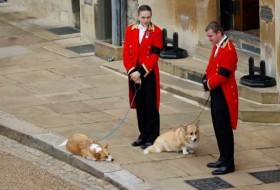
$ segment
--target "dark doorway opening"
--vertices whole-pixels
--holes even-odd
[[[96,7],[95,8],[96,27],[95,29],[96,35],[99,40],[111,40],[112,36],[112,11],[111,0],[98,0],[98,3]]]
[[[221,25],[225,31],[230,30],[234,29],[233,28],[233,1],[231,0],[220,0],[220,11]]]
[[[221,23],[221,24],[225,31],[230,30],[242,31],[243,32],[255,35],[259,35],[259,0],[220,0]]]
[[[72,9],[74,16],[74,20],[75,18],[74,22],[75,22],[74,24],[76,28],[80,29],[80,0],[71,0],[72,5]]]

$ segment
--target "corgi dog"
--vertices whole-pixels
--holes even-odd
[[[194,148],[196,148],[198,144],[199,140],[199,129],[198,125],[199,121],[196,122],[196,123],[180,127],[166,132],[159,136],[155,141],[153,145],[148,147],[144,150],[144,154],[147,154],[151,152],[157,152],[155,153],[166,152],[172,152],[170,151],[178,152],[182,151],[184,155],[187,155],[191,153],[194,153]]]
[[[85,135],[83,134],[75,134],[66,140],[61,144],[58,146],[66,146],[66,149],[70,152],[76,155],[82,156],[85,159],[89,158],[95,161],[110,161],[108,162],[114,161],[114,159],[110,153],[108,151],[108,144],[104,146],[92,140]]]

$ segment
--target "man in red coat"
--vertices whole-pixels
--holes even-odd
[[[140,146],[145,148],[153,144],[153,143],[158,136],[160,131],[159,105],[160,101],[160,90],[158,61],[160,52],[163,44],[162,39],[162,30],[151,22],[152,12],[151,8],[147,5],[141,5],[138,9],[138,21],[136,24],[132,24],[127,27],[125,33],[125,37],[123,49],[123,63],[129,78],[129,97],[132,108],[136,108],[137,118],[140,135],[137,140],[132,143],[132,146]],[[135,100],[136,101],[132,102],[136,89],[138,89]]]
[[[234,158],[234,144],[233,129],[236,129],[238,117],[238,90],[235,78],[235,72],[237,68],[237,63],[238,59],[234,44],[232,42],[224,33],[220,25],[216,22],[210,22],[205,30],[207,36],[209,40],[213,45],[212,52],[210,56],[205,75],[202,80],[203,86],[205,91],[210,91],[211,101],[211,115],[220,155],[219,159],[215,162],[206,164],[209,168],[218,168],[211,173],[214,175],[220,175],[229,173],[235,171]]]

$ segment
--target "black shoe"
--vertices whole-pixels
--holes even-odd
[[[135,141],[130,145],[135,146],[140,146],[146,143],[145,142],[143,139],[138,139]]]
[[[223,166],[218,169],[211,172],[213,173],[211,174],[216,175],[221,175],[234,172],[235,171],[235,167],[233,166]]]
[[[144,149],[152,145],[153,145],[153,143],[147,142],[146,143],[141,145],[141,148]]]
[[[222,161],[218,160],[215,162],[209,163],[208,162],[207,167],[212,168],[220,168],[222,165]]]

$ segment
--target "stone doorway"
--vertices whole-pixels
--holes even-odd
[[[258,34],[259,29],[260,25],[259,14],[259,0],[235,0],[235,3],[234,8],[235,6],[234,15],[234,29],[240,31],[248,31],[252,33],[253,34]]]
[[[224,30],[231,30],[240,31],[253,35],[259,36],[260,19],[259,12],[259,0],[220,0],[221,25],[223,26]]]
[[[74,16],[74,24],[75,28],[81,29],[80,28],[80,0],[71,0],[72,7],[72,11]]]
[[[235,42],[237,49],[244,50],[258,54],[260,54],[260,29],[259,0],[220,0],[220,12],[221,24],[226,34]]]

